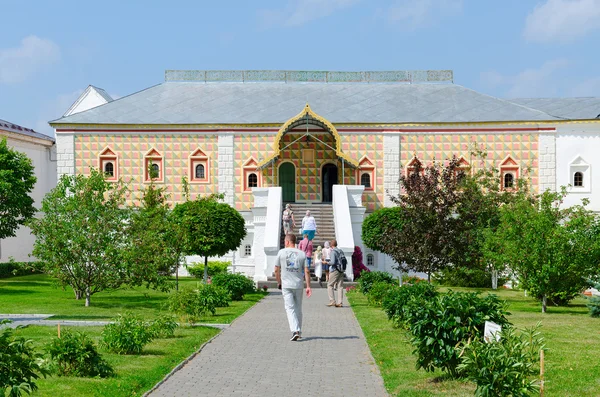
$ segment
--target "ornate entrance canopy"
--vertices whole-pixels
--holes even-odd
[[[359,163],[342,152],[341,147],[341,139],[336,129],[329,121],[313,112],[308,103],[301,112],[284,123],[277,133],[273,147],[273,153],[258,164],[257,168],[262,169],[274,163],[281,156],[281,145],[283,136],[295,128],[304,125],[314,125],[322,128],[333,136],[335,143],[335,154],[343,163],[355,168],[359,168]]]

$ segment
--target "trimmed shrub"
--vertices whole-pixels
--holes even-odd
[[[591,317],[600,317],[600,297],[596,296],[589,298],[587,303],[586,304],[589,310]]]
[[[19,262],[11,261],[9,262],[0,263],[0,278],[6,278],[16,276],[21,276],[41,273],[36,262]]]
[[[104,360],[98,352],[91,338],[82,332],[71,333],[67,331],[59,338],[53,339],[46,349],[51,359],[51,367],[59,376],[93,377],[98,376],[102,378],[112,376],[114,372],[113,368]]]
[[[457,369],[460,362],[458,345],[462,342],[482,339],[485,321],[492,321],[503,326],[510,324],[505,316],[509,314],[505,309],[507,304],[495,295],[488,295],[482,298],[476,293],[461,293],[450,291],[446,294],[438,296],[431,300],[423,300],[418,304],[411,305],[405,321],[412,335],[411,342],[415,348],[413,352],[417,357],[416,367],[432,373],[437,367],[448,373],[453,379],[462,376]]]
[[[242,300],[245,294],[253,293],[255,290],[254,282],[243,274],[224,273],[215,275],[212,279],[212,284],[218,287],[221,287],[229,291],[233,300]]]
[[[372,272],[363,272],[360,279],[358,281],[359,290],[364,294],[367,295],[373,284],[377,282],[385,282],[394,285],[398,285],[398,282],[391,273],[374,271]]]
[[[15,337],[13,329],[8,327],[0,330],[0,394],[5,397],[7,391],[9,397],[18,397],[25,393],[29,394],[39,389],[35,381],[42,376],[46,377],[49,373],[48,370],[41,366],[39,362],[42,358],[42,354],[36,352],[33,347],[33,342],[22,337]],[[10,320],[1,320],[0,325],[10,323]]]
[[[124,315],[118,315],[114,323],[110,323],[105,326],[102,332],[102,345],[109,350],[118,354],[140,354],[144,346],[152,340],[154,336],[149,324],[133,313],[127,313]]]
[[[403,284],[403,286],[390,290],[388,294],[382,301],[383,310],[387,313],[388,319],[392,321],[396,327],[402,327],[406,328],[406,321],[410,313],[411,305],[415,304],[420,305],[422,302],[431,300],[437,297],[438,293],[435,286],[427,282],[419,282],[412,285],[408,284]]]
[[[232,264],[227,261],[208,261],[208,276],[213,277],[218,274],[227,273],[228,267]],[[188,269],[189,274],[197,278],[203,279],[204,275],[204,262],[194,262],[193,266],[189,266]]]
[[[500,341],[493,340],[488,343],[478,339],[463,344],[461,355],[462,360],[457,369],[469,380],[474,382],[477,386],[475,393],[476,397],[501,396],[537,396],[539,392],[538,380],[534,378],[539,372],[539,351],[544,348],[543,339],[540,335],[539,325],[533,328],[526,329],[518,334],[512,327],[505,327],[500,333]]]
[[[371,287],[367,296],[369,304],[373,306],[381,306],[383,300],[388,294],[392,293],[392,289],[401,288],[387,282],[376,281]]]
[[[182,289],[171,294],[168,301],[168,306],[169,310],[179,316],[182,322],[187,322],[191,324],[195,323],[203,316],[207,315],[209,312],[214,316],[217,307],[227,307],[231,299],[230,293],[224,289],[211,284],[200,284],[196,290],[188,289]]]
[[[163,315],[155,319],[150,325],[150,329],[154,337],[159,339],[164,338],[170,338],[174,336],[175,329],[179,326],[175,320],[174,316],[167,315]]]
[[[445,268],[439,272],[433,275],[433,279],[441,285],[458,287],[475,288],[492,288],[492,274],[487,271],[479,269],[471,269],[463,267],[459,267],[455,268]],[[506,278],[498,277],[498,285],[501,286],[506,282]]]
[[[425,279],[423,279],[413,275],[414,276],[410,276],[407,274],[403,274],[402,278],[403,282],[403,284],[407,283],[409,284],[413,284],[427,282],[427,280]]]

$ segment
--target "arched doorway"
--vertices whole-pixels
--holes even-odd
[[[283,202],[295,202],[296,193],[295,190],[295,179],[296,173],[295,166],[290,162],[286,162],[281,164],[279,168],[279,184],[282,189],[282,198]]]
[[[332,197],[333,185],[338,183],[338,167],[334,164],[325,164],[322,168],[321,180],[322,182],[322,202],[332,202]]]

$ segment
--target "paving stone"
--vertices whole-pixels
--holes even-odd
[[[296,342],[289,341],[290,334],[280,291],[271,293],[204,347],[202,352],[176,372],[149,395],[154,396],[286,396],[387,396],[379,371],[374,362],[363,334],[352,310],[345,300],[343,308],[327,307],[328,297],[325,289],[313,290],[313,297],[303,300],[303,338]]]

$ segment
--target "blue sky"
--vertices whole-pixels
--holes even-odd
[[[0,0],[0,118],[53,135],[47,121],[60,117],[89,84],[103,88],[116,98],[162,82],[165,69],[275,69],[298,70],[382,70],[453,69],[456,83],[481,92],[503,98],[519,97],[600,96],[600,0],[391,0],[169,1],[55,1]]]

